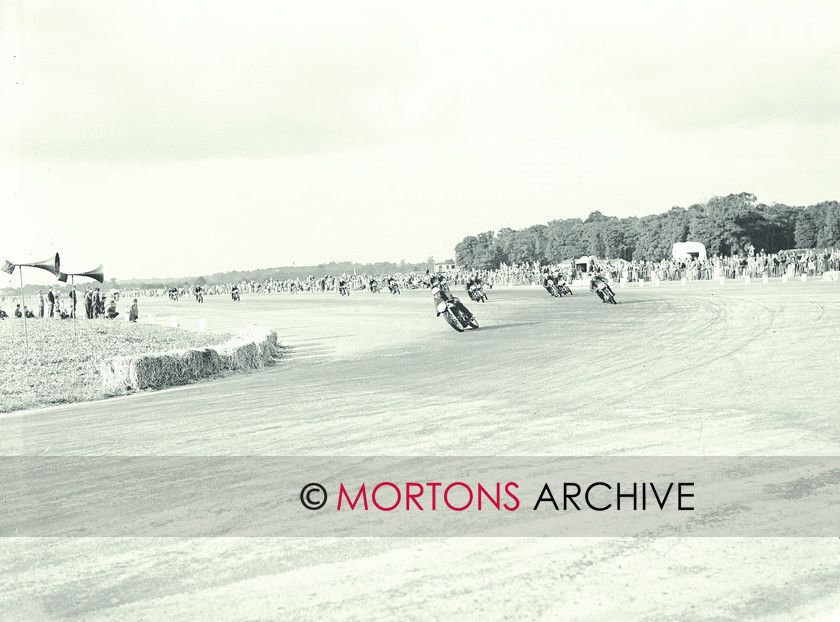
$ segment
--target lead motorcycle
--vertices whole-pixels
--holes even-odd
[[[478,329],[479,325],[477,321],[470,311],[462,304],[458,298],[453,296],[447,285],[442,281],[432,281],[432,285],[431,289],[434,299],[436,311],[438,316],[442,315],[452,328],[459,332],[463,332],[467,328]]]

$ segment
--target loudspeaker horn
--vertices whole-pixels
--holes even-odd
[[[59,255],[57,252],[55,256],[44,260],[40,262],[30,263],[14,263],[7,260],[5,262],[1,269],[9,274],[13,274],[15,267],[21,266],[34,267],[42,269],[52,273],[57,277],[61,275],[60,268],[60,260]]]
[[[85,273],[60,273],[59,280],[63,282],[66,282],[68,276],[80,276],[90,278],[104,284],[104,270],[101,264],[96,268]]]

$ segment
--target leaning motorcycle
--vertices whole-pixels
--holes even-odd
[[[462,304],[458,298],[445,294],[449,293],[441,290],[440,286],[435,285],[432,289],[432,293],[435,298],[437,313],[443,316],[452,328],[459,332],[463,332],[467,328],[479,328],[478,322],[469,310]]]
[[[470,297],[472,301],[477,302],[486,302],[488,298],[481,285],[475,284],[471,284],[467,290]]]
[[[596,293],[603,302],[608,303],[616,304],[615,295],[610,286],[605,281],[600,281],[595,285],[591,285],[590,289]]]

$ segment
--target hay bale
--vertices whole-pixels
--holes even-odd
[[[220,346],[175,350],[166,352],[140,354],[128,357],[116,357],[102,364],[101,371],[103,390],[106,395],[117,395],[131,390],[154,389],[184,384],[203,378],[215,376],[225,370],[234,371],[256,369],[270,363],[272,359],[280,355],[281,351],[275,330],[252,327]]]
[[[103,391],[106,396],[110,396],[124,394],[130,389],[129,382],[130,356],[120,356],[104,361],[100,367],[100,374],[102,379]]]
[[[182,356],[183,351],[174,351],[170,352],[142,354],[132,357],[129,372],[129,386],[134,389],[161,388],[166,386],[182,384],[186,381],[189,373],[190,362]]]
[[[277,335],[274,330],[255,328],[248,329],[233,339],[222,345],[215,348],[222,359],[225,369],[234,370],[240,370],[257,369],[269,363],[280,354],[280,347],[277,341]]]
[[[216,375],[222,371],[223,367],[221,358],[215,348],[205,347],[203,348],[191,348],[190,350],[197,358],[200,369],[200,377],[206,377]]]

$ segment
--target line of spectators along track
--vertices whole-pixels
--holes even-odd
[[[599,271],[617,283],[623,278],[629,282],[658,280],[665,281],[680,281],[683,277],[689,281],[716,280],[722,277],[733,279],[747,276],[758,278],[765,274],[772,278],[786,274],[791,278],[802,275],[819,276],[828,271],[840,271],[840,249],[827,249],[823,252],[807,251],[783,251],[776,253],[752,252],[724,257],[716,256],[704,260],[694,259],[683,260],[667,259],[659,261],[626,261],[618,259],[595,260],[587,269]],[[371,275],[367,274],[310,276],[302,279],[268,279],[262,282],[250,281],[202,286],[203,295],[230,295],[235,286],[243,295],[254,295],[280,293],[340,293],[342,282],[349,292],[369,291],[371,280],[377,281],[380,291],[388,293],[387,278],[395,278],[401,290],[428,288],[428,275],[423,272],[389,275]],[[544,273],[559,274],[571,282],[582,278],[582,272],[574,262],[559,264],[543,264],[534,262],[515,265],[502,264],[498,269],[490,270],[457,269],[446,272],[451,285],[465,285],[471,276],[479,276],[486,287],[540,284]],[[167,297],[173,289],[181,296],[192,296],[193,287],[160,287],[125,292],[131,297]]]

